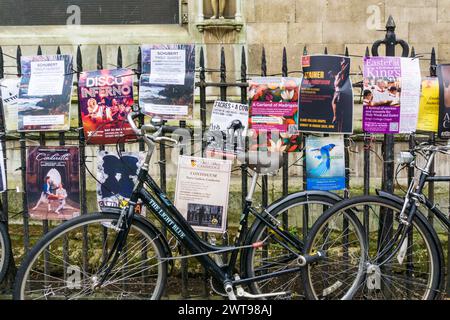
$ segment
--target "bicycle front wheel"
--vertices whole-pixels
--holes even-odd
[[[112,299],[157,299],[161,297],[166,282],[167,272],[167,261],[164,260],[165,254],[158,236],[144,224],[134,220],[131,227],[124,247],[111,271],[102,285],[97,287],[100,276],[100,271],[102,263],[106,258],[117,236],[117,231],[110,227],[117,222],[119,215],[107,213],[96,213],[81,216],[65,222],[50,232],[36,244],[24,260],[17,274],[14,292],[14,298],[23,300],[54,299],[97,299],[105,300]]]
[[[9,237],[5,223],[1,222],[0,223],[0,284],[3,280],[9,265],[11,252],[10,241]]]
[[[424,223],[416,216],[408,230],[398,219],[402,206],[394,202],[384,198],[372,196],[362,196],[347,200],[340,203],[325,213],[312,228],[309,239],[305,245],[305,251],[310,253],[320,250],[325,252],[325,260],[308,266],[305,270],[305,288],[309,299],[375,299],[386,300],[417,299],[422,300],[435,298],[438,290],[440,279],[440,264],[439,253],[432,236]],[[348,218],[352,216],[363,222],[364,234],[359,234],[351,230]],[[404,240],[400,241],[402,232],[407,232],[407,236]]]

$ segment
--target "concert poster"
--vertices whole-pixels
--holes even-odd
[[[298,106],[300,78],[262,77],[256,77],[249,80],[248,96],[250,105],[249,114],[249,126],[250,150],[256,151],[287,152],[295,152],[300,150],[301,142],[297,127],[298,117]]]
[[[443,65],[438,65],[437,69],[437,73],[439,81],[439,104],[440,108],[439,109],[438,132],[438,136],[443,139],[450,139],[450,64],[445,64]]]
[[[28,211],[31,218],[42,220],[68,220],[80,214],[79,162],[79,151],[78,147],[69,147],[61,146],[49,147],[38,146],[34,147],[28,147],[27,152],[26,175],[26,180]]]
[[[114,144],[120,142],[125,142],[135,140],[136,138],[127,120],[127,116],[131,110],[133,103],[133,72],[129,69],[122,68],[118,69],[91,71],[81,73],[78,86],[78,90],[84,133],[88,144]]]
[[[427,77],[422,80],[418,119],[417,124],[417,131],[433,132],[438,133],[439,113],[439,82],[437,77]]]
[[[195,75],[195,45],[191,44],[160,44],[158,45],[143,45],[141,50],[142,54],[142,74],[140,78],[139,95],[139,103],[145,113],[151,116],[157,116],[163,119],[179,119],[181,120],[192,119],[193,115]]]
[[[4,123],[6,132],[12,132],[17,131],[18,121],[18,106],[17,102],[19,93],[20,82],[20,78],[7,78],[0,80],[1,95],[4,117]]]
[[[69,130],[70,124],[70,107],[73,79],[72,56],[68,55],[43,55],[41,56],[25,56],[21,57],[21,70],[22,74],[19,92],[18,105],[18,131],[22,132],[33,131],[65,131]]]
[[[302,61],[303,77],[300,89],[298,130],[306,132],[337,133],[344,133],[351,134],[353,131],[353,90],[350,75],[350,57],[327,55],[308,55],[302,57]]]

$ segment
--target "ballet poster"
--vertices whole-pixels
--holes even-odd
[[[21,57],[21,70],[22,74],[19,92],[18,105],[18,131],[22,132],[31,131],[67,131],[70,126],[70,107],[73,79],[72,56],[68,55],[52,55],[48,56],[25,56]]]
[[[248,96],[250,104],[249,115],[250,142],[250,149],[259,150],[266,148],[274,152],[290,152],[299,151],[301,143],[297,129],[299,88],[301,79],[297,78],[261,77],[254,77],[249,82]]]
[[[444,65],[439,65],[437,69],[437,73],[439,81],[439,94],[440,100],[439,106],[440,106],[439,110],[438,133],[439,137],[445,139],[450,139],[450,64],[446,64]]]
[[[327,191],[338,190],[343,190],[345,187],[345,155],[344,140],[342,135],[334,135],[327,137],[307,136],[305,149],[306,154],[307,190],[323,190]]]
[[[353,132],[353,90],[350,78],[350,58],[342,56],[322,55],[309,55],[302,57],[302,61],[303,77],[300,90],[299,109],[299,115],[298,130],[306,132],[339,133],[347,133],[349,134]]]
[[[114,144],[120,142],[127,142],[136,138],[127,120],[127,116],[131,110],[133,103],[133,71],[129,69],[124,69],[90,71],[81,73],[78,86],[78,91],[82,116],[83,126],[86,139],[88,144]]]
[[[371,133],[382,133],[386,134],[405,133],[410,133],[416,131],[419,110],[421,81],[419,59],[394,57],[364,57],[363,92],[363,131]]]
[[[142,74],[140,78],[139,97],[139,103],[146,114],[153,116],[157,116],[163,119],[192,119],[193,115],[195,75],[195,46],[190,44],[163,44],[159,45],[146,45],[142,46]]]
[[[117,154],[106,151],[100,151],[97,157],[97,200],[100,211],[101,210],[107,207],[119,208],[127,204],[137,180],[139,169],[142,165],[144,160],[144,153],[134,152],[123,152],[119,157]],[[142,205],[140,204],[135,208],[138,213],[142,213]]]
[[[38,146],[28,148],[27,155],[26,177],[28,210],[31,218],[43,220],[66,220],[74,217],[80,215],[79,161],[79,151],[78,147],[44,147]]]

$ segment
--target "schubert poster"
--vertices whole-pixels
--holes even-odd
[[[79,80],[78,89],[84,131],[87,143],[94,144],[113,144],[119,142],[124,142],[136,139],[127,120],[127,115],[131,110],[133,103],[133,73],[131,69],[120,69],[91,71],[81,73]]]
[[[195,67],[195,46],[191,44],[164,44],[159,45],[146,45],[142,46],[142,76],[140,77],[139,102],[145,112],[152,116],[157,116],[163,119],[192,119],[193,115],[194,95]]]
[[[211,159],[186,156],[179,156],[175,196],[175,205],[197,232],[198,231],[222,233],[226,231],[227,224],[226,224],[228,204],[228,200],[232,162],[228,160]]]
[[[79,215],[80,211],[79,188],[79,151],[78,147],[39,147],[28,147],[26,174],[27,192],[28,210],[31,218],[50,220],[66,220]]]
[[[439,95],[440,99],[439,106],[440,106],[439,110],[438,133],[439,137],[445,139],[450,139],[450,64],[446,64],[444,65],[439,65],[437,69],[437,73],[439,81]]]
[[[363,131],[371,133],[382,133],[386,134],[405,133],[415,132],[417,123],[420,98],[421,75],[420,74],[419,59],[394,57],[364,57],[363,102]]]
[[[350,58],[342,56],[320,55],[302,56],[302,61],[303,77],[300,90],[298,127],[300,131],[330,133],[353,133],[353,90],[350,78]]]
[[[52,55],[48,56],[25,56],[21,57],[21,67],[22,74],[19,92],[18,107],[18,131],[65,131],[69,129],[70,125],[70,107],[73,79],[72,60],[72,56],[68,55]]]

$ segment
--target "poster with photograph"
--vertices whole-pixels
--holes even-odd
[[[323,190],[328,191],[345,189],[345,153],[344,140],[342,135],[335,135],[327,137],[306,136],[306,154],[307,190]]]
[[[117,154],[106,151],[99,151],[97,158],[97,200],[99,209],[101,210],[106,207],[120,208],[126,205],[132,193],[137,177],[139,170],[143,163],[145,155],[141,152],[123,152],[120,158]],[[143,213],[143,205],[139,203],[136,207],[136,213]]]
[[[0,192],[4,192],[7,191],[6,173],[5,169],[5,165],[6,159],[2,144],[0,142]]]
[[[43,220],[65,220],[70,219],[80,214],[79,162],[79,151],[78,147],[70,147],[60,146],[48,147],[39,146],[35,147],[28,147],[27,156],[26,176],[28,211],[31,218]]]
[[[196,231],[219,233],[225,233],[227,225],[227,217],[228,201],[232,162],[228,160],[211,159],[186,156],[179,156],[177,176],[174,204]]]
[[[145,113],[151,116],[157,116],[163,119],[192,119],[193,115],[195,75],[195,45],[191,44],[160,44],[158,45],[143,45],[141,50],[142,54],[142,74],[140,78],[139,99],[139,103]]]
[[[256,150],[261,150],[268,149],[273,152],[294,152],[300,150],[301,140],[298,131],[298,106],[300,78],[262,77],[254,77],[249,82],[248,96],[250,105],[249,114],[249,129],[253,129],[249,132],[251,142],[250,148]],[[267,139],[261,138],[267,134]]]
[[[211,114],[210,125],[207,135],[207,145],[206,149],[208,156],[213,157],[218,156],[222,156],[233,159],[239,153],[245,152],[245,139],[248,127],[248,113],[249,107],[245,104],[236,103],[224,101],[215,101]]]
[[[427,77],[422,80],[418,119],[417,124],[417,130],[421,131],[432,132],[438,132],[439,108],[439,85],[438,78],[434,77]]]
[[[121,68],[120,69],[104,70],[85,72],[80,74],[78,86],[78,92],[85,136],[88,144],[114,144],[120,142],[125,142],[137,139],[136,138],[127,120],[127,116],[131,110],[133,103],[133,71],[129,69]]]
[[[4,113],[4,117],[5,131],[10,132],[17,131],[18,125],[18,106],[17,102],[19,93],[20,82],[20,78],[10,78],[8,79],[1,79],[0,82],[2,104]]]
[[[437,73],[439,81],[439,98],[440,96],[439,104],[440,108],[439,109],[438,132],[439,137],[443,139],[450,139],[450,64],[446,64],[444,65],[438,65],[437,69]]]
[[[420,98],[421,77],[420,72],[419,59],[394,57],[364,57],[363,92],[363,131],[370,133],[382,133],[386,134],[405,133],[415,132],[417,123]]]
[[[72,56],[68,55],[52,55],[48,56],[25,56],[21,57],[21,67],[22,74],[19,92],[18,107],[18,131],[24,132],[29,131],[67,131],[70,126],[70,107],[73,79]]]
[[[344,133],[351,134],[353,131],[353,90],[350,78],[350,57],[327,55],[308,55],[302,57],[302,61],[303,77],[300,89],[298,130],[308,132],[337,133]]]

